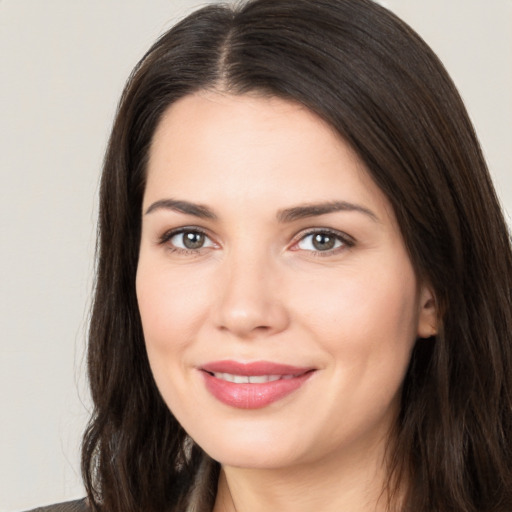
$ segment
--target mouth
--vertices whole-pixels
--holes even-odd
[[[287,380],[295,378],[299,375],[251,375],[248,376],[244,375],[239,375],[227,373],[220,373],[214,372],[210,373],[213,377],[229,382],[237,384],[260,384],[270,382],[274,382],[280,380]]]
[[[312,376],[316,369],[309,367],[299,367],[263,361],[248,363],[242,363],[234,361],[218,361],[210,363],[198,368],[202,373],[207,390],[219,401],[229,406],[242,409],[257,409],[265,407],[300,389],[305,382]]]

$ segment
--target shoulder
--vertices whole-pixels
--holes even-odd
[[[88,512],[89,509],[86,503],[86,499],[81,499],[79,500],[71,501],[38,508],[32,510],[27,512]]]

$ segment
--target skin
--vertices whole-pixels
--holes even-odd
[[[296,103],[254,95],[235,96],[216,92],[203,92],[180,99],[167,110],[154,135],[149,159],[137,280],[137,294],[151,370],[164,400],[188,433],[222,468],[215,511],[322,510],[376,511],[383,505],[378,501],[385,481],[385,449],[397,414],[400,389],[416,338],[432,336],[436,326],[434,301],[430,289],[417,280],[391,206],[350,147],[317,116]],[[300,389],[260,410],[237,409],[220,402],[206,389],[199,367],[208,362],[228,359],[244,362],[263,360],[316,369]],[[278,212],[300,206],[339,201],[351,204],[351,208],[292,219],[282,219]],[[205,206],[216,218],[201,217],[157,203],[168,198]],[[183,235],[171,233],[184,227],[206,233],[202,247],[186,250]],[[335,247],[314,246],[311,230],[329,231]]]

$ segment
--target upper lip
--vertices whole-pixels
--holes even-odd
[[[225,373],[243,376],[283,375],[300,375],[313,370],[313,367],[306,367],[283,364],[267,361],[241,362],[231,360],[223,360],[206,363],[198,369],[211,373]]]

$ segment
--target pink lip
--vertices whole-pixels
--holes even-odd
[[[226,360],[208,363],[199,368],[203,375],[207,389],[214,397],[223,403],[230,406],[243,409],[256,409],[264,407],[283,398],[301,387],[303,383],[311,377],[315,369],[310,367],[299,367],[263,361],[244,363]],[[279,375],[287,378],[264,383],[233,383],[214,376],[213,373],[226,373],[243,376]]]

